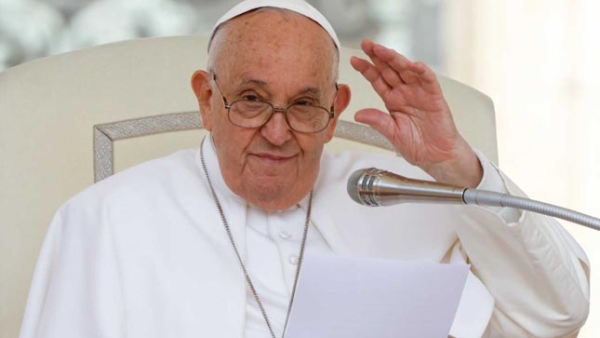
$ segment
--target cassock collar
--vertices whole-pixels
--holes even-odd
[[[247,202],[242,198],[230,190],[223,178],[220,168],[214,144],[212,139],[212,135],[208,133],[202,143],[204,159],[211,182],[216,192],[220,199],[224,199],[230,202],[234,202],[237,204],[246,205]]]

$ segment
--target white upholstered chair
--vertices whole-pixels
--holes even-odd
[[[165,155],[180,148],[197,147],[203,133],[195,99],[189,85],[192,71],[205,67],[206,60],[206,38],[197,36],[134,40],[101,46],[29,62],[0,73],[0,338],[17,336],[35,262],[50,219],[58,207],[71,196],[107,175],[145,160]],[[497,151],[493,105],[488,97],[461,83],[439,76],[459,129],[470,143],[497,163]],[[349,57],[359,51],[342,49],[340,82],[351,84],[353,100],[341,119],[351,121],[355,111],[363,107],[384,107],[367,82],[349,66]],[[349,123],[340,123],[337,136],[354,137],[385,147],[385,143],[368,130]],[[335,148],[363,146],[337,139],[329,146]]]

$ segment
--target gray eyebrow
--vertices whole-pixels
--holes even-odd
[[[241,82],[242,85],[246,85],[251,84],[257,85],[261,87],[266,87],[267,85],[268,84],[264,81],[255,79],[246,79]]]
[[[318,96],[322,95],[321,94],[321,92],[318,88],[312,87],[305,87],[298,93],[301,94],[314,94]]]
[[[264,87],[268,86],[268,83],[264,81],[256,79],[246,79],[241,82],[241,85],[256,85],[260,87]],[[319,96],[321,95],[321,91],[317,88],[308,86],[303,88],[296,94],[313,94]]]

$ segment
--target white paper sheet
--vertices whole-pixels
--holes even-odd
[[[284,338],[396,338],[400,337],[419,338],[447,338],[467,277],[469,266],[465,264],[454,264],[416,263],[382,259],[330,256],[305,256],[293,306]]]

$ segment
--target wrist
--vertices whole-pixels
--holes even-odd
[[[438,182],[444,183],[452,185],[470,188],[476,188],[480,183],[483,177],[483,168],[476,154],[470,146],[468,144],[461,150],[457,151],[457,155],[448,160],[434,164],[428,167],[423,169]]]

